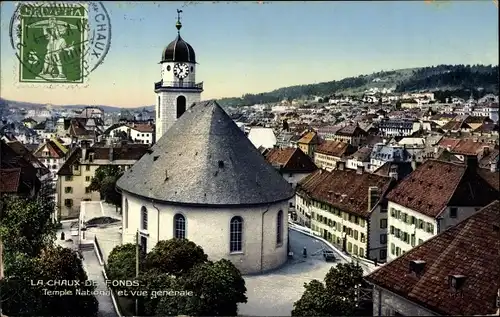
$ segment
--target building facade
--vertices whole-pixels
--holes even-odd
[[[383,177],[358,171],[338,169],[331,172],[320,170],[312,174],[299,183],[296,194],[296,208],[299,221],[319,234],[325,239],[337,245],[346,252],[352,255],[383,262],[387,259],[387,205],[384,197],[387,191],[393,184],[393,180],[387,177]]]
[[[89,201],[100,200],[100,193],[92,191],[88,188],[97,169],[102,166],[118,166],[123,170],[127,170],[141,157],[146,153],[148,146],[137,144],[126,144],[119,147],[106,146],[80,147],[74,148],[58,172],[57,189],[57,201],[58,217],[62,219],[77,217],[78,215],[81,201]]]

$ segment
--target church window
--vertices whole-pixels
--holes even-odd
[[[283,212],[284,211],[280,210],[277,215],[277,224],[276,222],[277,228],[277,240],[276,242],[278,246],[282,244],[283,242]]]
[[[186,110],[186,97],[182,96],[178,96],[176,102],[176,106],[177,114],[176,118],[179,118]]]
[[[141,224],[141,230],[147,230],[148,228],[148,212],[146,208],[147,207],[142,206],[141,211],[141,215],[142,219]]]
[[[124,227],[127,228],[128,228],[128,201],[125,197],[124,204],[124,208],[123,217]]]
[[[243,220],[240,216],[236,216],[231,219],[230,224],[230,252],[241,252],[242,250],[242,244],[243,224]]]
[[[190,69],[191,73],[194,71],[194,67],[192,65]]]
[[[185,239],[186,235],[185,234],[186,229],[185,226],[185,217],[181,214],[176,214],[174,217],[174,226],[175,224],[174,233],[174,237],[180,239]]]
[[[157,117],[160,118],[160,114],[161,110],[160,111],[161,104],[161,100],[160,98],[162,97],[158,96],[158,102],[157,113]]]
[[[167,69],[166,67],[167,71],[169,71],[171,70],[171,66],[169,65],[167,65]]]

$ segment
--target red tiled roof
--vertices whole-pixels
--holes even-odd
[[[39,171],[40,175],[44,175],[49,173],[50,172],[44,164],[20,142],[18,141],[11,141],[13,142],[8,142],[7,144],[17,155],[21,157],[28,162]]]
[[[460,141],[460,139],[448,138],[443,138],[439,141],[438,146],[444,148],[453,149]]]
[[[148,150],[149,146],[145,144],[126,144],[119,147],[103,147],[95,146],[87,149],[84,160],[88,160],[90,153],[94,153],[94,160],[109,160],[111,154],[113,161],[118,160],[139,160]],[[58,175],[72,175],[73,173],[72,166],[76,165],[82,157],[82,149],[78,147],[72,150],[67,159],[58,171]]]
[[[355,171],[351,170],[334,170],[330,172],[323,170],[318,170],[305,178],[298,184],[297,188],[298,194],[306,195],[316,200],[327,203],[342,210],[355,214],[364,218],[368,217],[372,211],[368,209],[368,193],[369,187],[378,187],[382,198],[390,187],[393,181],[391,178],[376,175],[368,173],[359,174]]]
[[[441,315],[487,315],[496,313],[496,299],[500,283],[500,237],[499,233],[500,221],[500,204],[498,200],[493,202],[465,220],[411,250],[367,276],[367,281],[397,294],[434,312]],[[450,286],[448,280],[450,275],[465,275],[465,282],[458,295]],[[410,261],[425,260],[424,272],[418,277],[409,271]]]
[[[45,144],[35,151],[34,155],[39,158],[43,158],[43,149],[46,148],[49,152],[49,157],[54,158],[63,158],[65,154],[64,153],[52,140],[48,140]]]
[[[137,123],[129,125],[129,127],[143,133],[150,133],[154,132],[154,126],[149,124],[138,124]]]
[[[4,168],[0,169],[0,193],[17,193],[18,191],[21,175],[21,168],[17,168],[3,169]]]
[[[367,133],[357,125],[350,125],[342,128],[335,133],[336,135],[345,136],[351,136],[366,135]]]
[[[269,150],[269,151],[266,155],[266,159],[269,163],[274,164],[283,165],[284,167],[297,149],[295,148],[286,148],[280,149],[274,148]]]
[[[493,148],[493,145],[491,144],[479,142],[475,142],[472,140],[459,140],[458,144],[455,145],[451,150],[452,153],[466,155],[476,155],[481,152],[484,148],[484,147]]]
[[[388,193],[387,199],[398,204],[406,207],[423,214],[432,217],[437,217],[447,205],[460,206],[485,206],[498,197],[498,192],[493,188],[478,174],[477,161],[475,168],[471,163],[470,167],[465,165],[435,160],[426,161]]]
[[[356,148],[353,146],[347,143],[339,141],[335,141],[327,140],[321,144],[316,148],[315,152],[327,155],[329,155],[337,157],[341,157],[346,156],[352,154],[356,152]]]
[[[500,171],[492,172],[490,170],[482,168],[478,170],[478,174],[487,182],[489,183],[491,187],[495,188],[498,191],[500,191]]]
[[[80,118],[78,119],[74,118],[70,121],[69,135],[72,136],[86,136],[90,134],[90,132],[85,129],[84,125],[83,120],[78,120],[80,119],[84,119],[85,121],[85,118]]]
[[[303,153],[300,149],[296,148],[287,148],[279,149],[273,148],[268,151],[265,155],[267,161],[274,166],[282,166],[282,171],[287,172],[301,172],[306,173],[314,171],[318,168],[315,165],[312,161],[310,157]]]
[[[299,143],[309,144],[313,144],[318,143],[318,138],[316,132],[313,132],[311,131],[302,136],[298,142]]]

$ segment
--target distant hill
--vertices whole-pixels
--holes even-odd
[[[313,84],[284,87],[268,92],[256,94],[246,94],[241,97],[222,98],[217,101],[224,107],[231,106],[238,106],[277,102],[287,99],[306,99],[312,96],[319,96],[324,97],[336,95],[362,95],[371,88],[386,89],[392,89],[397,92],[436,91],[440,100],[450,95],[465,98],[472,93],[476,98],[488,93],[498,94],[499,88],[499,79],[498,66],[487,65],[439,65],[430,67],[412,68],[378,72],[372,74],[346,78],[340,80]],[[32,103],[7,100],[0,98],[0,111],[5,105],[29,109],[46,106],[46,104]],[[124,109],[132,111],[141,109],[154,110],[154,105],[134,108],[126,108],[117,106],[95,105],[102,108],[107,112],[116,112]],[[61,108],[80,109],[88,105],[54,105],[53,108]]]
[[[273,102],[277,102],[286,99],[298,99],[313,96],[350,95],[361,95],[370,88],[387,89],[393,88],[395,92],[436,91],[453,91],[460,95],[478,89],[484,93],[493,93],[498,94],[498,85],[499,81],[498,66],[472,65],[438,65],[438,66],[404,69],[389,71],[383,71],[367,75],[345,78],[341,80],[313,84],[284,87],[268,92],[256,94],[246,94],[241,97],[225,98],[218,100],[222,106],[239,106]]]
[[[154,105],[132,108],[126,108],[118,106],[98,105],[52,105],[52,109],[59,109],[63,108],[68,109],[81,109],[88,106],[96,106],[102,108],[106,112],[117,112],[123,109],[131,111],[140,110],[144,108],[150,111],[154,110]],[[47,106],[47,104],[37,103],[33,103],[18,101],[8,100],[0,97],[0,109],[2,105],[9,107],[9,106],[19,108],[30,109],[34,109]]]

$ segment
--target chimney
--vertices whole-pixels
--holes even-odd
[[[466,279],[466,276],[462,275],[449,275],[448,277],[450,289],[456,292],[461,291],[462,288],[465,283]]]
[[[477,155],[466,155],[465,157],[465,161],[467,168],[475,170],[478,166],[478,160]]]
[[[392,179],[398,180],[398,166],[396,165],[392,165],[390,168],[389,177],[394,178]]]
[[[87,148],[86,146],[82,146],[81,149],[82,161],[86,160]]]
[[[418,277],[421,276],[425,269],[426,262],[422,260],[411,260],[409,264],[409,272],[412,273],[416,273],[414,274]]]
[[[483,146],[483,151],[482,151],[483,153],[483,157],[489,155],[490,151],[488,150],[490,150],[488,146]]]
[[[378,187],[374,186],[370,186],[368,189],[368,212],[370,212],[374,207],[378,201],[379,199],[379,191]]]
[[[416,170],[417,168],[417,164],[416,160],[412,160],[411,163],[412,171]]]
[[[364,167],[362,166],[357,166],[357,171],[356,169],[357,174],[363,174],[364,170]]]
[[[112,145],[109,149],[109,161],[112,162],[113,160],[113,149]]]
[[[498,169],[498,162],[492,161],[490,164],[490,170],[492,173],[496,173]]]

